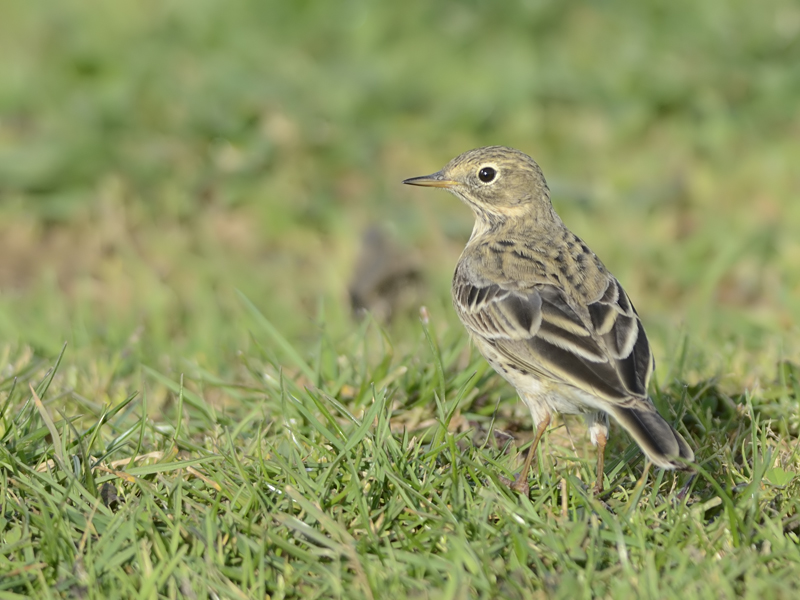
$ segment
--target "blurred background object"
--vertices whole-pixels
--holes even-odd
[[[349,287],[351,307],[355,316],[359,319],[369,312],[381,321],[388,322],[399,313],[417,309],[423,300],[423,292],[421,288],[421,273],[416,254],[412,249],[400,247],[392,238],[385,228],[372,224],[366,229],[361,238],[361,245]]]
[[[359,234],[371,223],[391,223],[399,245],[419,251],[419,276],[430,282],[425,302],[440,327],[457,326],[448,301],[449,276],[472,225],[468,210],[447,194],[427,196],[399,185],[403,178],[439,169],[448,158],[472,147],[497,143],[518,147],[538,160],[550,179],[554,201],[565,222],[604,258],[640,307],[658,356],[672,355],[686,329],[705,356],[688,362],[695,371],[729,370],[750,373],[781,356],[796,357],[800,303],[800,110],[800,6],[793,0],[628,3],[534,0],[505,4],[412,0],[403,3],[174,0],[166,3],[39,1],[6,3],[0,23],[0,339],[56,351],[66,339],[76,348],[123,348],[141,327],[135,351],[142,357],[191,357],[218,367],[249,343],[246,326],[233,325],[243,309],[234,290],[241,289],[292,341],[312,340],[318,331],[317,307],[323,299],[327,331],[340,336],[352,328],[347,298],[353,290],[358,304],[382,303],[382,277],[358,257]],[[397,339],[420,335],[416,327],[397,327]]]

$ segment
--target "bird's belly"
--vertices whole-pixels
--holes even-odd
[[[568,414],[583,414],[602,410],[595,397],[569,385],[553,382],[539,376],[535,373],[523,372],[511,364],[490,345],[485,343],[478,343],[481,353],[494,370],[513,386],[515,387],[521,398],[532,411],[546,407],[551,413]]]

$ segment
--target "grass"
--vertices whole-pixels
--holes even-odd
[[[442,598],[497,597],[795,598],[798,592],[800,322],[798,131],[800,13],[792,2],[532,2],[501,6],[475,2],[379,4],[187,1],[141,4],[12,2],[0,20],[0,597]],[[558,212],[620,278],[643,316],[658,359],[653,398],[697,450],[699,474],[683,501],[676,493],[688,478],[645,469],[638,450],[616,429],[607,450],[608,491],[601,502],[587,493],[595,458],[578,421],[559,422],[547,435],[529,498],[511,494],[497,478],[515,474],[530,438],[530,417],[470,346],[449,305],[449,275],[471,227],[471,215],[451,198],[402,188],[400,179],[433,171],[460,151],[488,143],[506,143],[532,153],[545,170]],[[391,323],[352,320],[346,296],[364,227],[381,223],[420,273]]]
[[[102,406],[57,383],[63,362],[48,369],[32,356],[20,357],[17,378],[4,380],[2,475],[2,597],[50,596],[107,597],[432,597],[527,597],[534,591],[559,597],[623,596],[666,597],[795,596],[800,558],[796,432],[786,420],[767,417],[776,403],[794,404],[799,372],[786,364],[782,382],[760,395],[726,396],[710,382],[690,388],[676,383],[660,391],[656,400],[684,412],[681,427],[700,455],[700,474],[683,502],[675,490],[687,477],[658,472],[643,474],[636,448],[617,434],[609,448],[609,491],[601,503],[583,483],[592,481],[593,461],[579,432],[551,431],[530,499],[511,492],[497,480],[518,468],[518,454],[492,428],[513,426],[518,414],[514,402],[498,402],[507,392],[461,340],[438,340],[427,323],[422,325],[416,352],[398,357],[375,325],[367,323],[339,350],[323,339],[316,357],[307,363],[297,351],[288,368],[259,354],[242,360],[240,380],[230,384],[198,369],[177,381],[143,367],[144,391],[157,384],[173,392],[172,420],[149,417],[147,391]],[[266,346],[285,342],[263,319],[254,336]],[[578,445],[563,444],[565,434]]]

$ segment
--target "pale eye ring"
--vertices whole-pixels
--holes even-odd
[[[496,169],[488,166],[481,168],[478,173],[478,177],[481,182],[485,183],[489,183],[493,181],[496,177],[497,173]]]

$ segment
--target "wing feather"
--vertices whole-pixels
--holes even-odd
[[[556,382],[563,382],[621,405],[632,397],[646,397],[648,383],[653,367],[652,354],[641,322],[624,290],[613,276],[609,275],[606,288],[600,298],[583,308],[571,304],[563,290],[550,283],[539,283],[530,288],[522,290],[499,284],[480,285],[457,273],[454,282],[454,299],[459,316],[472,334],[488,342],[518,370],[533,373]]]

